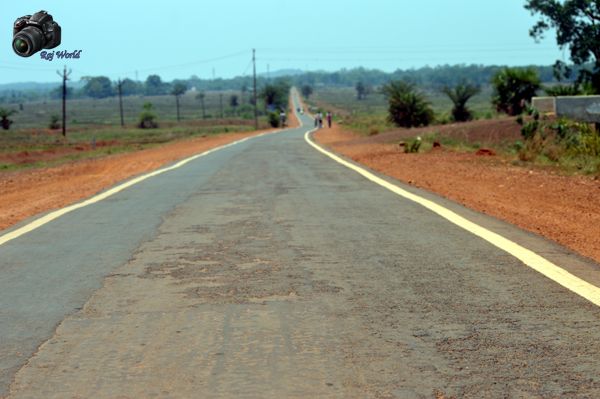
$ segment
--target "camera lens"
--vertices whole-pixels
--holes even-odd
[[[16,52],[20,54],[27,54],[29,50],[29,44],[24,40],[20,38],[18,38],[14,40],[13,46]]]
[[[45,38],[42,31],[39,28],[28,26],[15,35],[13,41],[13,49],[19,56],[28,57],[34,54],[43,48],[45,44]]]

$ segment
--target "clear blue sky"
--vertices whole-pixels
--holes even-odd
[[[63,28],[63,39],[59,50],[83,50],[82,59],[66,61],[76,80],[85,75],[105,75],[113,79],[138,76],[144,80],[148,74],[157,73],[165,79],[186,78],[194,74],[202,78],[219,77],[230,77],[250,72],[251,48],[257,48],[257,68],[259,73],[289,68],[331,70],[361,66],[389,71],[429,65],[468,63],[519,65],[534,64],[550,64],[569,55],[559,50],[552,34],[539,44],[528,36],[528,30],[536,20],[523,8],[524,0],[307,0],[301,1],[277,0],[107,0],[13,1],[3,0],[0,17],[2,51],[0,55],[0,83],[24,81],[54,81],[57,77],[55,71],[66,63],[56,59],[51,62],[41,60],[38,54],[28,59],[17,57],[12,50],[12,24],[17,17],[44,9],[50,12]]]

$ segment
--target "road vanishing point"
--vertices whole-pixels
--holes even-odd
[[[300,114],[303,126],[244,140],[118,187],[80,205],[25,222],[0,234],[0,397],[17,398],[577,398],[600,398],[600,308],[596,302],[600,278],[600,266],[542,238],[432,194],[362,169],[350,161],[334,158],[311,145],[312,118]]]

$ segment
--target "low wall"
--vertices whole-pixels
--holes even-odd
[[[551,113],[556,114],[556,97],[532,97],[532,106],[537,110],[542,113]]]
[[[568,97],[556,97],[556,115],[560,117],[564,117],[582,122],[595,123],[600,123],[600,96],[570,96]]]

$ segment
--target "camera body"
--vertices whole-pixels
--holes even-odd
[[[61,41],[61,27],[53,20],[53,16],[42,10],[32,15],[27,15],[19,18],[15,21],[13,29],[13,48],[17,55],[24,57],[28,57],[36,53],[42,49],[51,49],[60,45]]]

